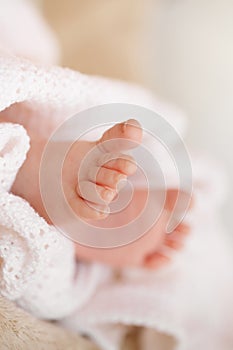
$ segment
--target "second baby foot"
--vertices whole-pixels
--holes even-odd
[[[103,219],[109,214],[109,204],[115,197],[120,189],[126,181],[127,177],[135,173],[137,166],[133,158],[123,152],[140,145],[142,138],[142,130],[140,125],[135,119],[130,119],[126,122],[120,123],[115,125],[106,131],[99,140],[95,142],[79,141],[75,142],[70,149],[64,162],[62,173],[63,185],[64,193],[69,204],[75,213],[80,217],[86,219]]]

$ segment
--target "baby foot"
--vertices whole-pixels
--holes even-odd
[[[184,248],[185,240],[187,236],[190,232],[190,226],[183,220],[170,234],[166,234],[164,231],[163,238],[154,250],[150,251],[146,254],[144,259],[143,266],[150,269],[156,269],[170,262],[171,262],[173,256],[175,252],[179,252],[180,250]],[[175,189],[169,189],[167,192],[165,207],[169,220],[170,215],[174,208],[176,202],[179,194],[185,202],[188,200],[188,195],[184,192],[180,192]],[[193,208],[192,207],[193,201],[190,202],[189,209]],[[165,217],[164,224],[168,222]]]
[[[99,262],[113,266],[115,268],[123,268],[127,266],[136,267],[141,267],[154,270],[172,262],[173,257],[184,247],[186,239],[190,231],[190,226],[183,221],[176,227],[172,233],[168,234],[166,232],[167,225],[179,194],[185,198],[188,195],[175,189],[168,189],[166,195],[166,200],[163,211],[159,219],[151,229],[139,239],[127,245],[121,247],[106,249],[91,248],[76,243],[76,255],[79,260]],[[144,203],[147,194],[145,190],[141,189],[135,190],[135,195],[131,203],[117,219],[113,215],[113,227],[115,219],[115,224],[124,224],[124,214],[126,219],[136,217],[141,210],[141,203]],[[103,226],[105,221],[100,221]]]
[[[136,120],[130,120],[125,123],[117,124],[105,132],[101,139],[96,142],[74,142],[65,160],[63,170],[63,186],[65,195],[72,209],[81,217],[92,220],[105,218],[108,214],[108,206],[112,199],[117,194],[119,183],[135,172],[137,168],[133,158],[128,155],[120,153],[138,145],[142,139],[142,129]],[[138,240],[126,246],[106,250],[91,248],[76,244],[76,255],[78,259],[89,261],[97,261],[117,267],[132,266],[138,266],[155,269],[171,260],[170,256],[166,254],[166,248],[178,252],[182,247],[186,236],[190,229],[188,225],[182,223],[168,236],[165,229],[168,221],[169,213],[173,208],[178,192],[177,190],[168,190],[165,210],[160,219],[150,231]],[[35,209],[41,215],[50,223],[50,220],[42,203],[39,185],[39,170],[41,157],[47,140],[31,138],[31,147],[26,160],[16,177],[12,192],[26,199]],[[147,195],[147,191],[136,189],[134,198],[125,210],[112,218],[113,222],[117,218],[117,224],[125,224],[129,218],[134,219],[141,210]],[[76,176],[80,171],[80,183]],[[104,227],[106,219],[100,222]],[[111,142],[117,138],[118,142]]]
[[[122,152],[138,146],[142,140],[142,130],[140,125],[135,119],[131,119],[126,122],[114,125],[104,133],[100,140],[93,142],[78,141],[73,144],[65,159],[62,173],[64,194],[70,206],[77,215],[82,218],[96,220],[105,218],[109,212],[109,204],[117,194],[119,190],[124,184],[128,176],[132,175],[137,170],[137,165],[132,157]]]

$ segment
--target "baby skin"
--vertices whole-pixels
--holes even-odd
[[[142,140],[143,132],[139,123],[134,118],[125,122],[115,125],[106,131],[99,140],[94,142],[82,141],[75,142],[69,150],[65,159],[62,171],[62,180],[64,193],[67,201],[72,209],[80,219],[96,224],[101,227],[106,227],[106,218],[113,226],[122,225],[136,218],[143,208],[147,194],[147,190],[135,189],[132,199],[126,209],[111,217],[109,206],[116,197],[129,176],[133,175],[137,169],[136,161],[124,152],[139,145]],[[123,247],[108,249],[98,249],[75,244],[77,259],[91,262],[95,261],[105,263],[114,267],[119,268],[126,266],[142,267],[150,269],[155,269],[170,261],[172,257],[165,255],[166,248],[173,252],[178,251],[184,246],[184,240],[190,229],[188,225],[183,222],[178,225],[172,233],[166,235],[166,227],[170,213],[173,209],[178,195],[178,190],[171,189],[167,191],[164,209],[159,219],[149,231],[137,240]],[[41,156],[43,152],[45,141],[34,139],[31,134],[31,147],[27,159],[18,174],[12,190],[16,194],[28,200],[35,210],[49,222],[50,220],[42,203],[39,187],[39,169]],[[59,148],[59,144],[54,146]]]

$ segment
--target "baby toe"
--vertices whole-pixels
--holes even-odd
[[[142,137],[143,133],[141,126],[137,121],[133,119],[129,119],[128,121],[122,123],[116,124],[112,127],[106,131],[105,131],[100,140],[97,141],[97,145],[99,145],[100,149],[105,152],[114,152],[118,150],[125,150],[137,147],[142,141]]]
[[[171,258],[166,256],[159,252],[156,252],[151,254],[146,257],[144,263],[144,267],[150,269],[157,269],[165,265],[166,264],[170,263],[171,259]]]
[[[96,204],[103,205],[112,201],[116,194],[117,193],[109,188],[106,188],[89,181],[80,181],[76,188],[76,191],[79,196],[84,199],[88,201]]]
[[[99,185],[99,186],[103,186],[111,189],[116,191],[118,186],[119,182],[124,181],[128,178],[123,174],[115,170],[102,167],[99,168],[93,169],[89,172],[89,180]]]
[[[88,201],[82,198],[77,195],[69,199],[69,204],[72,209],[76,215],[84,219],[97,220],[103,219],[107,217],[109,213],[109,207],[106,205],[101,205],[94,203]]]
[[[136,162],[132,156],[123,154],[106,153],[106,154],[101,157],[98,162],[98,165],[103,167],[107,169],[111,169],[119,172],[128,176],[132,175],[136,172],[137,168],[137,166]]]

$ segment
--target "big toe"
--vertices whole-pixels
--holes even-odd
[[[134,119],[130,119],[125,122],[120,123],[115,125],[106,131],[104,133],[101,138],[97,143],[103,151],[108,152],[113,152],[126,150],[134,148],[138,146],[142,142],[142,138],[143,132],[140,123]]]

